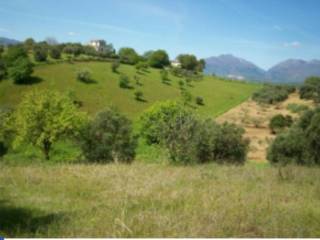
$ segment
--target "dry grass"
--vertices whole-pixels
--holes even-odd
[[[136,163],[132,165],[63,165],[49,166],[45,165],[17,166],[0,165],[1,170],[0,179],[0,236],[47,237],[312,237],[320,237],[320,169],[316,168],[289,167],[284,170],[286,180],[279,180],[277,169],[263,165],[251,164],[243,166],[228,166],[208,165],[184,167]]]
[[[312,101],[304,100],[300,99],[298,93],[293,93],[295,94],[291,94],[287,100],[281,103],[274,105],[261,105],[251,100],[249,100],[230,110],[217,118],[217,122],[229,121],[240,125],[245,128],[246,132],[246,137],[250,138],[250,150],[248,156],[248,160],[261,161],[266,161],[266,150],[271,140],[274,139],[275,135],[272,135],[268,126],[270,120],[274,115],[279,114],[290,115],[295,119],[298,115],[288,110],[288,105],[293,103],[296,104],[300,104],[312,107],[315,105]]]

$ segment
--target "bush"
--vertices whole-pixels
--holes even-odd
[[[88,161],[105,163],[110,162],[123,162],[127,163],[132,162],[135,156],[135,151],[137,144],[136,138],[133,136],[131,122],[123,115],[113,108],[108,109],[99,113],[84,132],[80,140],[83,153]]]
[[[9,122],[10,124],[12,113],[12,109],[0,108],[0,157],[1,157],[6,154],[8,149],[11,144],[12,140],[12,131],[10,131]]]
[[[42,46],[36,46],[33,51],[33,53],[35,61],[41,62],[46,61],[48,56],[48,52],[46,48]]]
[[[295,91],[295,88],[291,86],[287,85],[266,85],[261,89],[254,93],[252,97],[253,100],[259,103],[272,104],[276,103],[281,102],[287,99],[289,94]]]
[[[5,62],[0,57],[0,81],[4,79],[6,77],[7,71]]]
[[[320,102],[320,77],[313,76],[306,79],[304,83],[299,90],[300,96],[303,99],[311,99],[318,103]]]
[[[27,84],[30,79],[31,81],[31,78],[30,77],[33,72],[33,65],[28,58],[18,58],[14,63],[14,65],[13,66],[9,68],[9,75],[13,80],[16,84]]]
[[[306,111],[303,115],[299,120],[297,124],[294,125],[286,132],[277,136],[269,148],[267,158],[271,163],[278,163],[284,165],[290,163],[303,164],[305,165],[320,164],[320,129],[319,125],[320,117],[320,109]]]
[[[148,64],[145,62],[139,61],[141,62],[138,62],[135,66],[135,67],[138,73],[139,72],[141,71],[139,70],[146,71],[148,67]]]
[[[204,105],[204,99],[202,97],[198,96],[195,98],[195,100],[197,105]]]
[[[120,68],[120,62],[118,61],[113,61],[111,65],[112,72],[117,73],[118,71],[119,66]]]
[[[160,142],[161,136],[163,132],[162,125],[165,125],[174,119],[175,119],[178,114],[183,113],[187,110],[181,105],[176,102],[172,101],[166,101],[164,102],[159,102],[153,105],[149,109],[145,110],[141,117],[140,122],[140,132],[141,136],[145,139],[148,144],[155,144]]]
[[[91,72],[87,69],[80,69],[82,70],[78,70],[77,73],[77,80],[82,81],[80,82],[88,83],[92,82]]]
[[[223,163],[234,163],[241,164],[245,162],[248,149],[249,141],[243,137],[244,129],[239,127],[234,124],[226,123],[218,124],[209,119],[203,122],[201,126],[199,135],[200,137],[197,144],[197,157],[201,163],[212,161]]]
[[[122,88],[130,88],[130,82],[128,76],[124,74],[121,74],[119,78],[119,87]]]
[[[140,133],[146,139],[148,144],[160,143],[169,153],[171,162],[187,164],[192,163],[202,163],[211,161],[231,163],[242,163],[245,161],[248,147],[248,140],[243,138],[244,130],[232,124],[227,123],[220,125],[211,120],[201,121],[191,112],[182,106],[174,102],[159,103],[153,106],[144,113],[141,120]]]
[[[188,105],[192,100],[192,95],[189,91],[185,90],[181,90],[181,94],[183,103],[184,105]]]
[[[49,52],[50,57],[54,59],[60,59],[61,57],[61,50],[58,46],[55,46],[51,47],[51,48]]]
[[[20,58],[28,58],[28,56],[27,52],[22,46],[18,45],[14,46],[10,46],[8,49],[6,54],[5,55],[5,61],[7,66],[10,67],[15,65],[16,61]]]
[[[139,61],[139,56],[134,49],[130,48],[121,48],[119,51],[118,56],[119,54],[120,62],[122,63],[134,65],[135,64]]]
[[[163,70],[160,71],[160,75],[162,83],[167,83],[168,79],[169,81],[168,76],[168,71],[167,71],[163,69]]]
[[[285,115],[279,114],[276,115],[271,118],[269,125],[269,129],[270,128],[272,133],[274,134],[278,133],[282,131],[286,128],[290,127],[292,125],[293,121],[292,117],[289,115],[283,116]]]
[[[143,101],[143,92],[139,90],[138,90],[134,92],[135,98],[137,101]]]
[[[304,112],[308,110],[310,108],[306,105],[300,104],[290,103],[289,105],[288,103],[287,109],[293,113],[297,113],[299,114]]]

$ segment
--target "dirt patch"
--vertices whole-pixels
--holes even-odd
[[[249,100],[232,109],[220,116],[216,120],[221,123],[225,121],[235,123],[243,127],[246,131],[245,136],[250,139],[250,144],[248,156],[248,159],[254,161],[266,161],[266,151],[269,144],[274,139],[275,135],[271,134],[270,130],[268,126],[270,120],[274,115],[278,114],[291,115],[295,120],[298,116],[298,114],[293,113],[287,109],[288,105],[293,103],[297,104],[306,105],[309,107],[313,107],[314,105],[312,101],[300,99],[298,93],[292,93],[286,101],[275,105],[264,105],[258,104],[252,100]]]

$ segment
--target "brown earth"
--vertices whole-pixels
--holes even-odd
[[[245,129],[245,136],[250,139],[250,143],[248,157],[249,160],[258,161],[266,161],[266,151],[268,146],[275,136],[271,132],[268,126],[270,120],[274,115],[278,114],[291,115],[295,120],[298,116],[298,114],[290,112],[287,108],[288,105],[293,103],[301,105],[306,105],[312,108],[314,105],[312,101],[300,99],[298,93],[292,93],[286,101],[279,103],[275,105],[269,105],[259,104],[253,101],[254,100],[249,100],[232,109],[215,119],[219,122],[223,122],[225,121],[235,123],[241,126]]]

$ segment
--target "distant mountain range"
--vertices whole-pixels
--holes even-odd
[[[221,55],[217,57],[211,57],[206,59],[206,66],[205,71],[208,75],[213,73],[217,75],[240,80],[247,79],[245,80],[260,81],[283,83],[296,83],[303,82],[306,77],[311,76],[320,76],[320,60],[315,60],[307,61],[296,59],[291,59],[281,62],[273,67],[266,71],[260,68],[254,64],[246,60],[229,54],[225,55]]]
[[[0,37],[0,45],[5,46],[12,45],[20,43],[20,41],[13,39],[6,38],[4,37]]]

